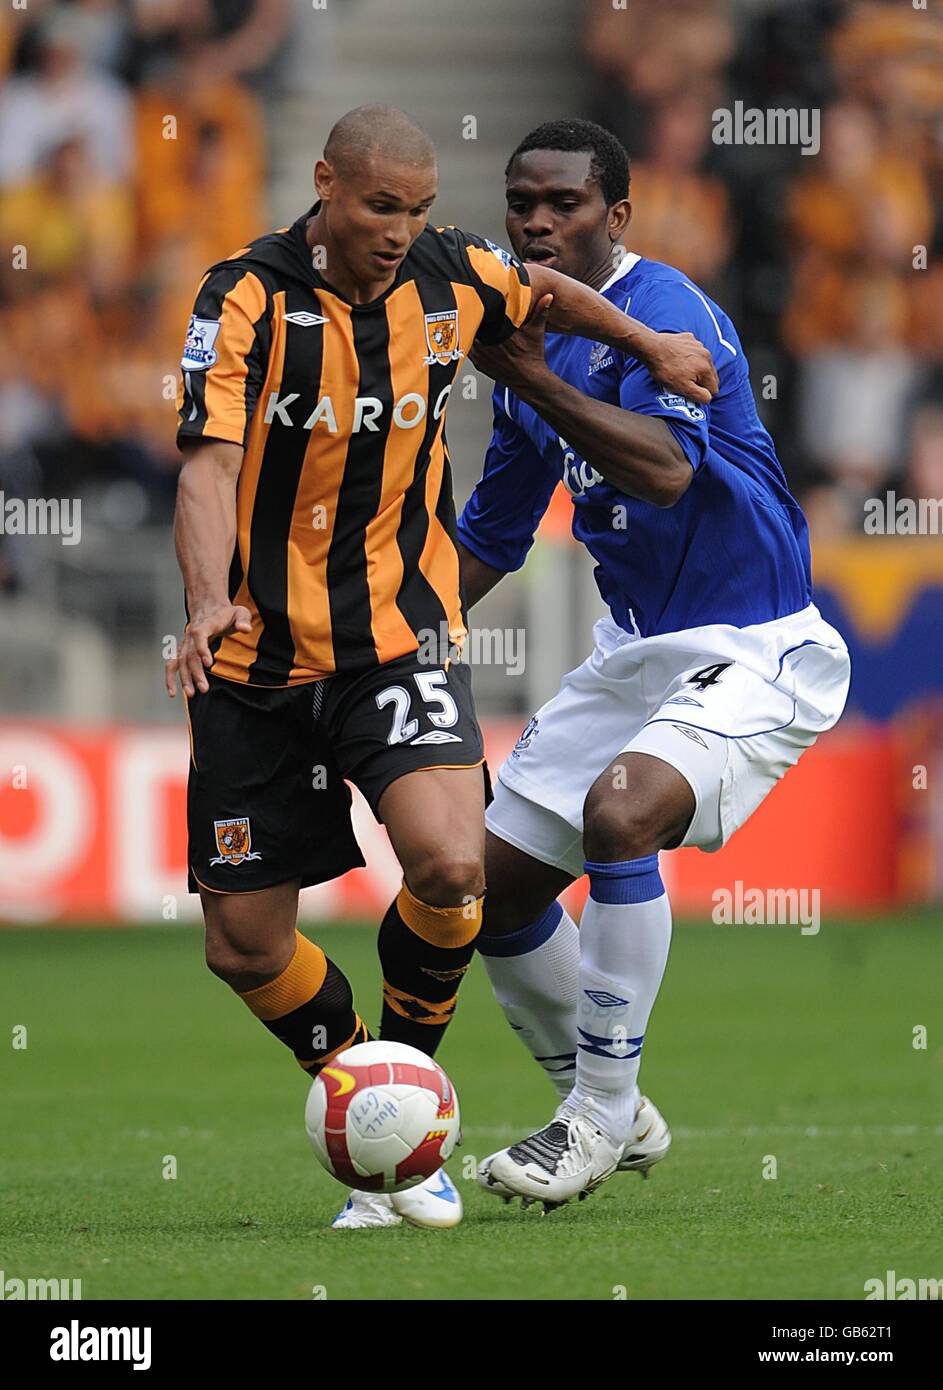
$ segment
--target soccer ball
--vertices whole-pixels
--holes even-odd
[[[395,1042],[371,1041],[347,1048],[322,1069],[310,1088],[305,1112],[305,1125],[314,1153],[324,1168],[346,1186],[365,1191],[394,1192],[407,1189],[433,1175],[451,1155],[458,1137],[460,1122],[458,1100],[449,1078],[438,1064],[416,1048]]]

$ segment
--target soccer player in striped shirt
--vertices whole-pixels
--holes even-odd
[[[291,226],[261,238],[210,269],[199,288],[183,354],[178,439],[185,458],[178,491],[175,537],[190,619],[177,654],[167,665],[167,692],[183,684],[191,739],[188,809],[190,888],[202,896],[208,963],[313,1077],[339,1051],[369,1036],[342,970],[295,928],[299,891],[364,863],[351,826],[349,778],[387,829],[405,878],[379,929],[383,995],[380,1036],[434,1052],[451,1017],[481,922],[486,779],[467,666],[454,657],[466,636],[444,415],[454,377],[475,344],[500,344],[539,308],[559,332],[581,332],[636,355],[673,388],[707,401],[716,383],[709,355],[693,337],[651,333],[584,285],[522,262],[477,235],[426,225],[436,190],[435,152],[426,134],[395,108],[366,107],[347,114],[334,128],[314,172],[318,202]],[[337,1221],[338,1225],[455,1224],[462,1212],[458,1193],[443,1173],[395,1197],[357,1192]]]

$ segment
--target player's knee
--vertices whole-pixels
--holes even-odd
[[[584,851],[588,860],[609,863],[641,858],[657,852],[669,842],[670,835],[657,808],[639,800],[626,791],[614,791],[612,787],[597,782],[590,791],[584,804]]]
[[[285,951],[266,945],[252,945],[233,940],[221,932],[212,932],[208,930],[205,941],[205,959],[208,970],[233,988],[241,992],[258,987],[276,978],[285,969],[288,962]]]
[[[426,856],[407,873],[407,883],[416,897],[432,906],[451,907],[461,906],[481,896],[484,891],[484,876],[482,858],[474,854],[457,851]]]

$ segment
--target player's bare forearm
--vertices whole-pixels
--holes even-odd
[[[608,300],[585,284],[537,263],[527,263],[535,311],[547,294],[554,296],[547,314],[547,326],[551,331],[574,335],[605,343],[644,364],[655,380],[669,384],[674,391],[701,403],[708,403],[719,388],[716,371],[709,351],[691,333],[659,333],[624,313]]]
[[[236,487],[244,451],[239,446],[222,441],[210,440],[186,448],[185,461],[179,477],[175,517],[175,547],[185,586],[191,617],[197,612],[229,602],[228,577],[236,533]]]
[[[580,336],[603,342],[641,361],[646,361],[655,335],[647,326],[625,314],[613,304],[584,283],[536,263],[529,263],[527,268],[535,303],[548,293],[554,296],[547,317],[547,326],[551,331]]]
[[[459,556],[461,577],[464,590],[466,606],[469,610],[504,578],[504,571],[498,570],[486,564],[464,546],[461,541],[457,541],[457,548]]]
[[[574,449],[614,487],[628,495],[661,507],[671,507],[684,494],[693,479],[693,470],[680,445],[663,420],[593,399],[546,369],[514,384],[514,390]]]
[[[251,619],[247,607],[232,604],[228,591],[228,575],[236,537],[236,489],[243,456],[242,447],[222,441],[208,440],[185,446],[185,463],[179,478],[175,519],[175,541],[177,556],[184,579],[190,620],[176,654],[165,663],[165,682],[168,695],[175,696],[177,676],[187,697],[209,689],[206,675],[215,661],[210,646],[213,639],[235,631],[251,632]]]

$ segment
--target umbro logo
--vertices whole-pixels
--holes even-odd
[[[443,731],[431,731],[414,739],[410,740],[410,746],[438,744],[442,744],[450,742],[462,742],[462,737]]]
[[[326,324],[330,322],[326,317],[306,311],[297,311],[284,315],[284,321],[292,323],[304,327],[314,326],[320,324]]]
[[[699,733],[689,726],[678,724],[672,724],[674,728],[690,740],[695,742],[705,748],[709,747],[706,742]]]
[[[600,990],[585,990],[583,993],[599,1007],[615,1007],[629,1004],[631,1002],[608,991]]]

